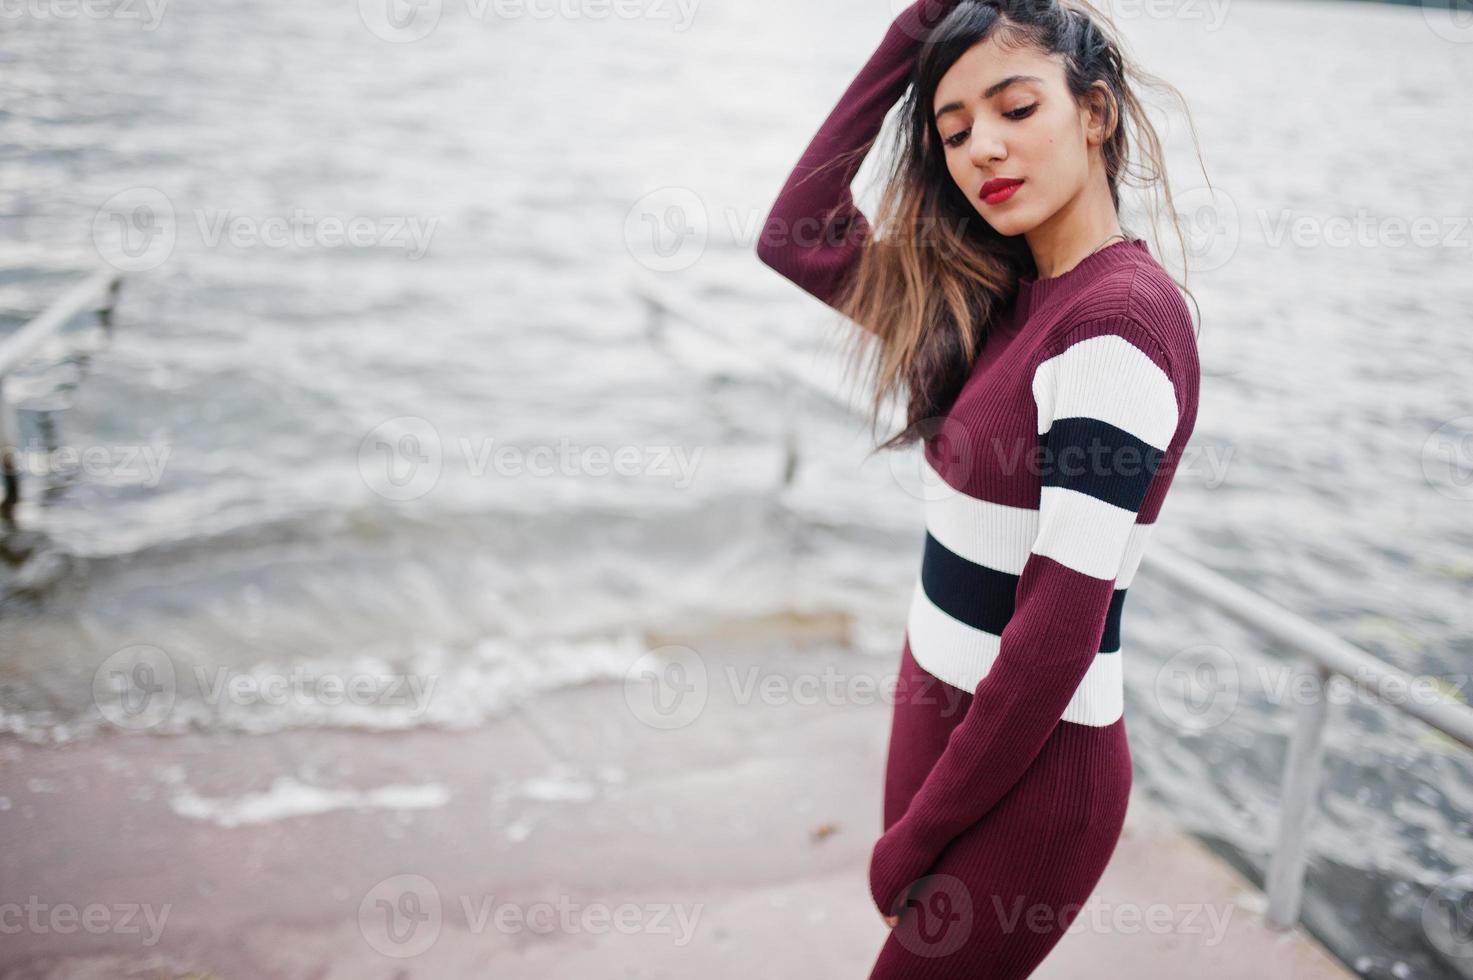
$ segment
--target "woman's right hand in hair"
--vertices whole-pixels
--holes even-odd
[[[916,41],[924,41],[938,24],[965,0],[918,0],[899,12],[892,25],[892,29],[897,29],[910,38]]]
[[[932,29],[964,0],[918,0],[897,17],[897,21],[902,20],[909,27],[918,21],[925,31]]]

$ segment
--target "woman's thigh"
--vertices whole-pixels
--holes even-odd
[[[952,841],[913,890],[899,924],[889,933],[871,974],[871,980],[912,980],[972,978],[979,980],[1019,980],[1028,976],[1065,935],[1102,875],[1119,840],[1129,796],[1131,773],[1123,720],[1104,730],[1067,725],[1055,732],[1018,784],[979,822]],[[1082,771],[1076,761],[1088,743],[1093,771]]]
[[[984,980],[1019,980],[1029,975],[1062,938],[1106,870],[1124,824],[1131,783],[1130,752],[1122,719],[1106,729],[1067,724],[1055,729],[1024,776],[982,819],[950,843],[915,888],[897,926],[888,936],[871,973],[871,980],[916,980],[967,977]],[[927,675],[905,649],[903,653],[885,784],[885,828],[900,817],[968,707],[972,695],[944,685],[921,691]]]

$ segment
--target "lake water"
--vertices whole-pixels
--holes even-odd
[[[758,225],[809,136],[881,36],[893,11],[881,0],[641,5],[639,17],[498,15],[483,3],[432,2],[404,21],[369,3],[175,3],[63,18],[60,5],[14,5],[0,20],[1,311],[13,327],[105,257],[128,271],[111,334],[80,322],[8,384],[26,445],[92,450],[87,467],[28,478],[19,520],[48,544],[7,578],[0,622],[0,732],[40,742],[94,737],[97,669],[148,648],[180,668],[178,704],[155,731],[201,726],[246,734],[302,726],[473,726],[542,689],[621,674],[643,631],[766,617],[847,619],[863,671],[894,669],[923,528],[913,452],[867,459],[863,424],[742,352],[824,370],[843,325],[752,256]],[[1212,182],[1207,189],[1180,120],[1162,120],[1202,318],[1203,395],[1196,434],[1154,540],[1200,560],[1413,674],[1436,677],[1466,701],[1473,653],[1473,283],[1472,30],[1416,6],[1241,2],[1117,8],[1134,53],[1188,97]],[[1333,708],[1303,918],[1363,978],[1473,977],[1473,946],[1437,925],[1427,899],[1466,897],[1473,852],[1473,770],[1468,753],[1395,712],[1359,699]],[[1148,555],[1126,616],[1128,717],[1140,783],[1259,883],[1276,827],[1279,771],[1294,718],[1284,654],[1153,578]],[[429,702],[357,704],[327,697],[213,699],[194,689],[194,668],[247,679],[412,673],[441,680]],[[1171,684],[1205,669],[1234,699],[1209,725]],[[653,336],[641,293],[653,281],[701,318]],[[788,438],[801,461],[791,485],[782,483]],[[1152,250],[1179,274],[1170,234]]]

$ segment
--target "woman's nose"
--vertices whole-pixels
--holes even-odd
[[[970,156],[973,162],[980,166],[987,165],[1006,158],[1006,146],[1000,139],[983,134],[979,134],[974,130],[969,145]]]

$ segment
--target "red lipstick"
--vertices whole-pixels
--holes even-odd
[[[985,182],[980,189],[979,195],[984,202],[991,204],[999,204],[1009,199],[1023,182],[1023,179],[1003,178],[994,178]]]

